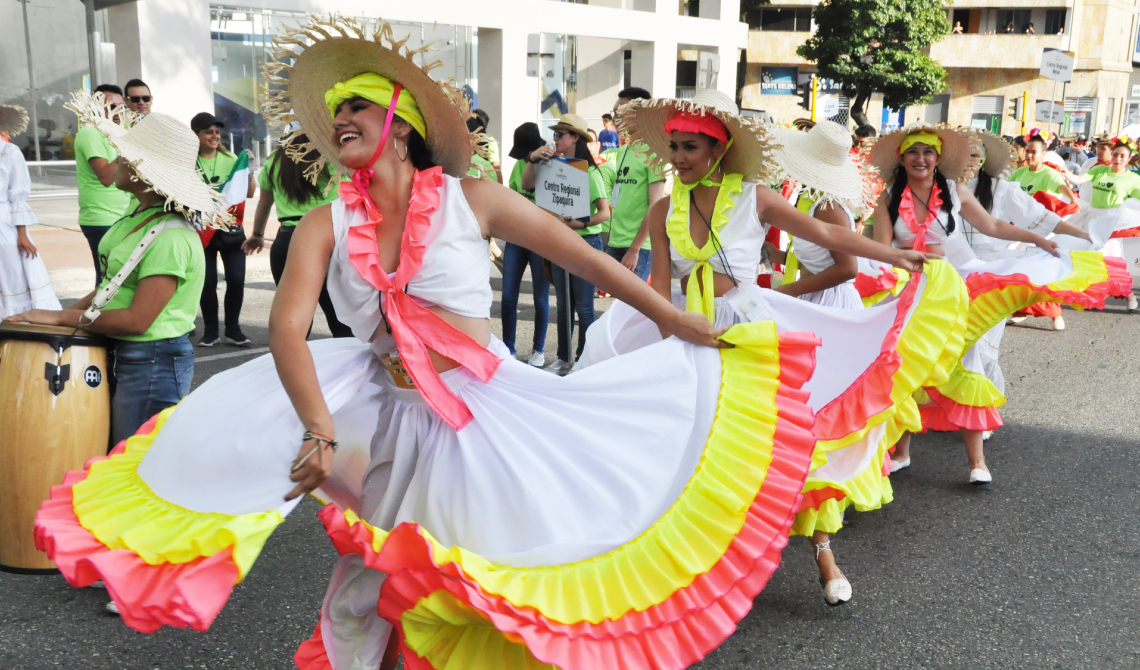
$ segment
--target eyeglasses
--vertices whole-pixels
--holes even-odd
[[[554,139],[556,140],[568,134],[568,131],[559,130],[555,130],[553,134]]]
[[[145,95],[143,96],[128,96],[128,99],[133,103],[137,104],[141,102],[146,103],[150,103],[153,97],[149,95]]]

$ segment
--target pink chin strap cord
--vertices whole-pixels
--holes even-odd
[[[372,168],[381,155],[385,147],[395,113],[402,87],[397,81],[394,85],[394,92],[388,107],[381,137],[378,146],[367,167],[355,170],[352,177],[352,181],[362,193],[368,188],[375,173]]]

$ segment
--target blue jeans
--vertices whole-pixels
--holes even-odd
[[[644,281],[648,281],[651,268],[651,251],[646,249],[640,249],[638,259],[634,273]],[[607,246],[604,251],[610,256],[619,262],[621,262],[628,250],[628,247],[622,248],[611,247]]]
[[[111,407],[111,441],[113,446],[132,435],[150,418],[161,411],[176,404],[189,393],[194,370],[194,350],[187,335],[176,338],[146,342],[114,340],[114,373],[116,384]]]
[[[557,318],[558,360],[569,362],[569,351],[573,327],[569,322],[569,306],[567,302],[567,290],[569,290],[569,301],[578,317],[579,340],[576,349],[575,359],[581,356],[586,340],[586,331],[595,319],[594,302],[596,291],[595,286],[580,277],[570,275],[564,270],[556,265],[552,265],[552,276],[556,294]],[[601,234],[582,235],[584,241],[597,249],[602,251]]]
[[[533,347],[534,352],[543,353],[550,315],[549,308],[549,283],[544,274],[542,257],[532,251],[511,243],[507,243],[504,250],[503,265],[503,279],[501,303],[501,315],[503,330],[503,341],[512,354],[516,354],[515,345],[518,301],[522,279],[525,269],[529,264],[532,283],[535,320]]]

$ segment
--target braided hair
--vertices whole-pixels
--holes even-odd
[[[974,191],[974,195],[982,206],[987,212],[991,211],[993,204],[993,194],[994,185],[992,176],[984,170],[980,170],[978,176],[977,184]]]
[[[907,175],[905,167],[900,163],[896,169],[890,192],[890,198],[888,204],[888,213],[892,222],[898,219],[902,196],[907,186]],[[948,224],[945,228],[947,234],[953,233],[955,226],[955,219],[953,215],[951,199],[949,195],[948,183],[945,177],[936,166],[934,172],[934,178],[935,184],[943,195],[941,199],[941,209],[947,214]]]

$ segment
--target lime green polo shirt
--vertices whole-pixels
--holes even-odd
[[[615,177],[610,193],[612,213],[609,223],[610,233],[608,246],[618,248],[628,248],[632,243],[640,227],[649,207],[649,184],[663,181],[664,177],[647,166],[644,159],[646,146],[626,145],[616,150],[614,158],[607,165],[612,164]],[[640,248],[650,249],[648,237]]]
[[[302,216],[312,209],[335,200],[339,197],[339,190],[335,188],[326,188],[333,175],[331,166],[326,166],[324,173],[318,180],[317,187],[321,194],[302,203],[297,203],[291,200],[281,186],[279,181],[270,182],[270,175],[276,172],[280,148],[270,155],[270,157],[258,174],[257,180],[261,189],[272,193],[278,219],[282,227],[289,227],[296,226]]]
[[[608,194],[605,191],[604,181],[600,170],[596,167],[590,167],[588,170],[589,179],[590,205],[590,210],[591,216],[597,212],[598,208],[595,201],[600,198],[608,198]],[[605,226],[603,222],[575,231],[581,236],[600,234]]]
[[[1121,174],[1114,173],[1109,166],[1097,166],[1089,170],[1087,174],[1093,178],[1092,207],[1100,209],[1119,208],[1129,196],[1140,199],[1140,176],[1133,172],[1127,171]]]
[[[219,149],[213,158],[205,159],[198,156],[197,165],[208,185],[213,189],[220,192],[229,178],[237,161],[237,155]]]
[[[84,126],[79,129],[75,137],[74,143],[79,209],[78,224],[82,226],[92,226],[107,227],[112,225],[126,213],[131,196],[112,185],[104,187],[89,162],[91,158],[102,158],[112,163],[119,155],[103,134],[94,126]]]
[[[466,176],[476,178],[484,178],[498,182],[498,176],[494,169],[493,164],[489,161],[476,153],[472,154],[471,165]]]
[[[1026,167],[1019,168],[1009,177],[1010,181],[1018,182],[1023,190],[1030,195],[1039,190],[1051,193],[1058,193],[1061,186],[1065,184],[1065,180],[1059,172],[1047,166],[1042,166],[1039,170],[1033,171]]]
[[[522,180],[528,163],[524,160],[517,160],[508,179],[508,187],[513,190],[523,195],[533,203],[535,200],[535,190],[527,190],[522,187]]]
[[[144,342],[180,337],[193,329],[205,277],[205,259],[201,238],[194,230],[187,227],[176,227],[162,232],[149,247],[138,265],[128,276],[104,310],[126,309],[130,306],[140,281],[150,276],[163,275],[177,278],[177,287],[172,297],[146,332],[136,336],[115,336],[120,340]],[[122,218],[107,231],[99,244],[99,260],[104,279],[100,289],[121,269],[146,232],[162,221],[182,216],[173,212],[157,217],[138,230],[133,229],[161,208],[157,206]]]

